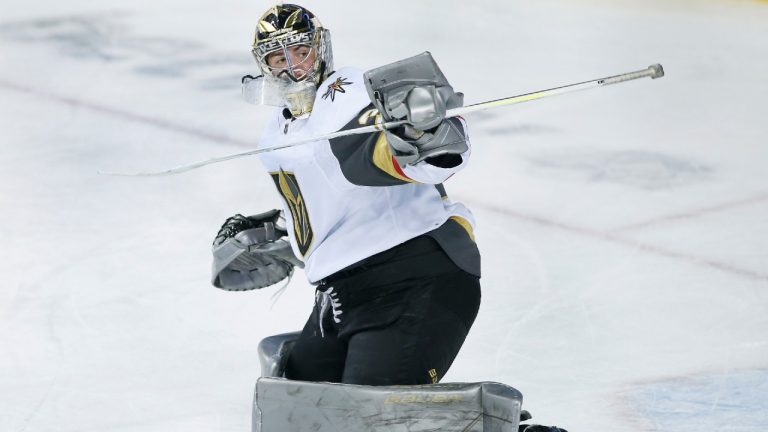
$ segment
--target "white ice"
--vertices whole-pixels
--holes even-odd
[[[306,3],[333,32],[336,64],[370,68],[430,49],[455,87],[472,103],[640,69],[657,62],[664,65],[667,75],[468,116],[474,150],[471,166],[445,184],[451,197],[470,206],[478,220],[477,237],[483,256],[483,302],[478,319],[446,381],[501,381],[520,389],[537,422],[561,425],[572,431],[763,430],[768,420],[768,99],[768,2],[753,0],[605,0],[337,2],[313,0]],[[249,50],[255,20],[269,2],[177,0],[158,2],[117,0],[50,2],[3,0],[0,11],[0,431],[228,432],[249,430],[252,387],[259,373],[256,346],[263,337],[300,328],[313,303],[312,288],[300,274],[277,301],[272,290],[242,293],[222,292],[209,285],[210,241],[223,220],[235,212],[254,213],[278,206],[277,193],[255,159],[246,158],[172,177],[144,179],[97,176],[96,170],[142,171],[164,168],[252,148],[267,112],[239,100],[239,77],[255,71]]]

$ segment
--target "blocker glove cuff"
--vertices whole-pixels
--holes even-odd
[[[407,124],[403,127],[385,131],[386,137],[393,155],[401,166],[416,164],[427,159],[433,160],[446,155],[456,155],[456,158],[450,158],[453,162],[444,167],[442,163],[433,164],[446,168],[456,166],[461,162],[460,155],[467,151],[469,147],[461,124],[458,119],[449,119],[442,122],[435,128],[429,131],[418,130]]]

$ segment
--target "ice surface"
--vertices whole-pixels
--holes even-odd
[[[647,384],[629,393],[627,397],[638,409],[652,429],[688,432],[707,430],[730,431],[751,431],[764,429],[768,421],[768,371],[763,369],[670,379]]]
[[[640,69],[659,62],[668,75],[468,116],[474,148],[471,166],[446,184],[450,197],[468,203],[479,222],[477,237],[484,258],[483,302],[478,320],[446,381],[497,380],[518,387],[537,422],[561,425],[573,431],[762,430],[765,423],[768,350],[768,129],[765,119],[768,96],[768,4],[764,1],[477,1],[469,3],[394,0],[386,3],[315,1],[306,4],[333,30],[336,64],[370,68],[429,49],[455,87],[472,103]],[[249,430],[251,390],[258,371],[256,345],[262,337],[300,328],[313,302],[311,288],[299,274],[277,302],[272,292],[226,293],[209,286],[210,242],[221,222],[235,212],[256,213],[279,205],[273,186],[255,159],[242,159],[168,178],[136,179],[96,176],[96,170],[155,170],[249,149],[263,124],[265,111],[239,101],[239,77],[254,72],[249,46],[255,19],[269,3],[231,1],[140,2],[117,0],[47,3],[6,0],[0,7],[0,330],[0,431],[212,432]]]

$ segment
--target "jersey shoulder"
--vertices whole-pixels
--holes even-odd
[[[345,67],[334,72],[319,86],[312,112],[310,118],[323,123],[329,129],[338,130],[348,123],[352,119],[358,117],[360,112],[371,103],[363,79],[363,71],[357,68]]]

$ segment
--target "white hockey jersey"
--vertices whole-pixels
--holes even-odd
[[[461,204],[449,200],[441,183],[466,165],[470,150],[461,155],[461,164],[451,168],[442,168],[423,161],[413,166],[400,167],[393,157],[383,132],[325,140],[260,154],[260,160],[271,176],[282,199],[291,244],[296,255],[305,262],[305,273],[310,282],[314,283],[357,262],[423,234],[433,235],[449,256],[460,267],[479,276],[479,256],[473,235],[474,220],[469,210]],[[259,148],[276,146],[298,139],[373,124],[378,114],[371,104],[363,81],[362,70],[343,68],[334,73],[320,85],[311,115],[301,118],[292,118],[286,110],[277,110],[268,123],[259,141]],[[466,135],[466,127],[460,119],[450,119],[461,123]]]

